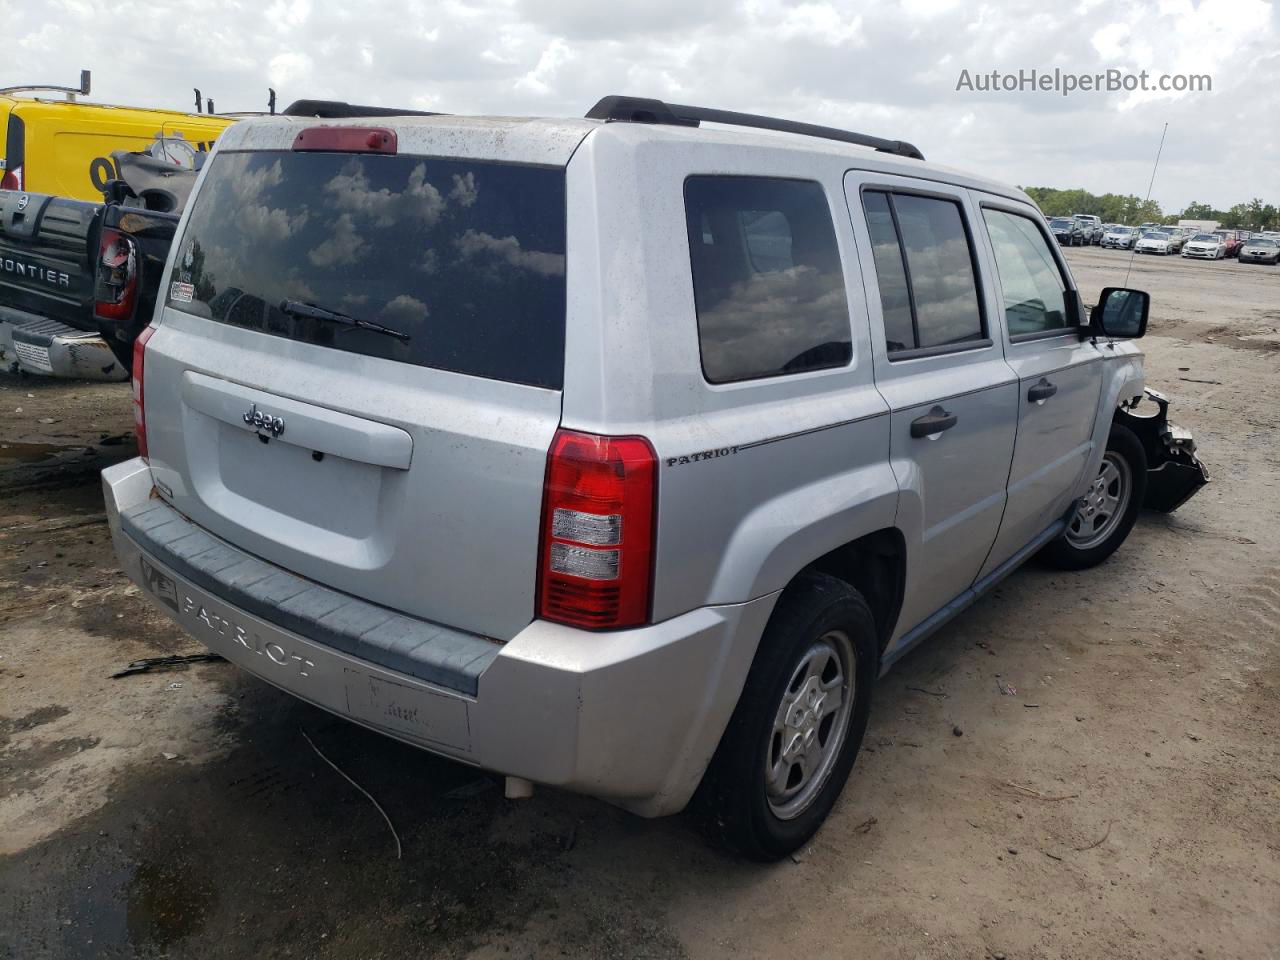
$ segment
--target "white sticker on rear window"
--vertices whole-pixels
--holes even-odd
[[[194,293],[194,285],[190,283],[174,281],[171,285],[170,297],[173,301],[187,303],[192,302]]]

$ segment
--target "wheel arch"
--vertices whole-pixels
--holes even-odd
[[[888,527],[863,535],[830,551],[806,566],[797,576],[809,571],[824,573],[849,584],[861,594],[870,608],[875,619],[880,653],[884,652],[894,631],[902,607],[906,578],[907,549],[905,536],[895,527]]]

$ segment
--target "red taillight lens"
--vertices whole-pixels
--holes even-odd
[[[7,170],[0,178],[0,189],[15,190],[22,190],[24,181],[23,170],[20,166],[11,170]]]
[[[135,436],[140,456],[146,460],[148,453],[144,398],[145,348],[148,341],[155,332],[155,326],[149,326],[142,330],[134,343],[132,366],[132,387],[135,429]]]
[[[649,442],[641,437],[607,437],[562,430],[557,431],[549,453],[545,486],[539,564],[538,617],[590,629],[629,627],[647,622],[650,614],[656,493],[656,456]]]
[[[112,319],[127,319],[132,316],[136,301],[138,286],[138,269],[136,247],[132,239],[112,228],[104,228],[101,233],[100,248],[95,291],[95,313],[100,317]]]

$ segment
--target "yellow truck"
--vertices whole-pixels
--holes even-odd
[[[152,156],[191,169],[195,153],[207,151],[215,139],[235,118],[89,103],[76,99],[89,93],[89,71],[82,71],[80,87],[15,87],[0,89],[0,188],[100,203],[106,182],[119,176],[112,155],[113,151],[150,152]],[[62,93],[65,99],[44,98],[32,95],[45,92]]]

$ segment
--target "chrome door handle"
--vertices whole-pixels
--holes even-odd
[[[1057,386],[1050,382],[1045,378],[1041,378],[1039,382],[1030,388],[1027,395],[1027,399],[1031,402],[1040,403],[1054,396],[1058,390]]]
[[[928,414],[915,419],[911,422],[910,435],[914,438],[923,438],[936,435],[955,426],[958,421],[958,416],[948,412],[941,406],[934,406]]]

